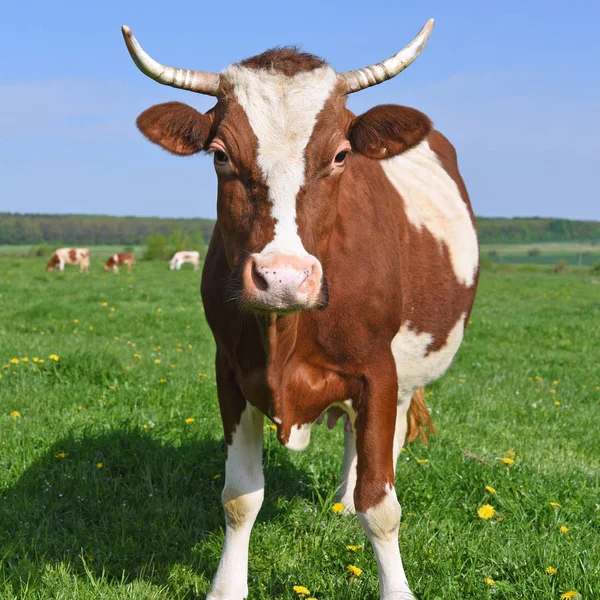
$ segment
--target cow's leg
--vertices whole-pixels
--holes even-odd
[[[412,393],[399,392],[398,397],[395,431],[393,455],[394,465],[394,473],[396,468],[398,458],[400,454],[406,438],[408,421],[407,420],[408,411],[411,403]]]
[[[118,273],[119,271],[118,265],[116,264],[114,265],[113,266],[113,271],[114,273]]]
[[[385,369],[385,372],[370,380],[368,395],[360,405],[356,424],[357,446],[357,483],[355,493],[355,504],[359,521],[372,545],[377,563],[379,576],[380,600],[414,600],[406,579],[398,544],[398,536],[401,513],[394,486],[394,459],[395,429],[397,406],[397,384],[395,370]]]
[[[219,398],[224,424],[226,438],[228,442],[225,483],[222,495],[222,499],[226,520],[225,542],[219,566],[206,600],[241,600],[247,597],[248,556],[250,533],[263,501],[264,491],[264,480],[262,464],[263,414],[245,401],[231,375],[218,368]]]
[[[337,496],[338,501],[344,505],[344,511],[347,513],[355,513],[354,494],[357,477],[357,457],[355,433],[353,426],[349,431],[345,426],[344,431],[344,455],[341,479]]]

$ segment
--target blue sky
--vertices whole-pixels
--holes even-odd
[[[460,166],[478,216],[549,216],[600,220],[600,46],[597,39],[600,10],[599,2],[402,2],[305,0],[301,2],[155,2],[79,1],[4,3],[0,27],[0,211],[215,217],[216,180],[209,157],[176,158],[145,141],[134,127],[137,115],[152,104],[172,100],[184,101],[203,111],[211,107],[213,99],[159,85],[140,74],[130,59],[119,31],[122,23],[129,25],[144,48],[157,60],[174,66],[219,71],[229,64],[275,45],[296,44],[327,59],[339,71],[379,62],[407,44],[430,16],[437,19],[433,34],[420,59],[394,80],[349,97],[349,108],[359,113],[380,102],[413,106],[427,113],[457,148]]]

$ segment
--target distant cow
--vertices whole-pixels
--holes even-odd
[[[119,265],[127,265],[128,269],[128,272],[130,272],[136,262],[135,255],[130,253],[117,253],[110,256],[107,262],[104,267],[104,271],[108,271],[112,268],[115,273],[119,273]]]
[[[188,263],[193,265],[194,271],[199,270],[199,263],[200,257],[199,252],[195,251],[179,251],[174,254],[170,262],[170,270],[180,270],[182,265]]]
[[[58,269],[60,271],[64,271],[65,264],[71,265],[75,265],[79,264],[80,268],[80,272],[89,272],[90,266],[90,251],[86,248],[61,248],[56,250],[55,250],[46,268],[48,272]]]

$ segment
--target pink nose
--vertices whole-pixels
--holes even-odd
[[[322,268],[316,257],[308,256],[301,257],[280,255],[272,256],[263,256],[256,254],[249,257],[244,267],[242,279],[246,298],[254,305],[267,309],[299,310],[313,308],[318,304],[320,295],[322,276]]]

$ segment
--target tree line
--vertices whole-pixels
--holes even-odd
[[[0,213],[0,244],[13,245],[22,244],[83,245],[138,245],[159,246],[162,242],[160,236],[170,241],[169,247],[179,247],[181,240],[194,242],[194,246],[199,246],[199,240],[209,241],[214,225],[214,220],[197,218],[183,219],[140,217],[118,217],[95,215],[59,215]],[[600,221],[585,221],[545,218],[496,218],[476,217],[481,243],[520,243],[582,241],[600,242]]]

